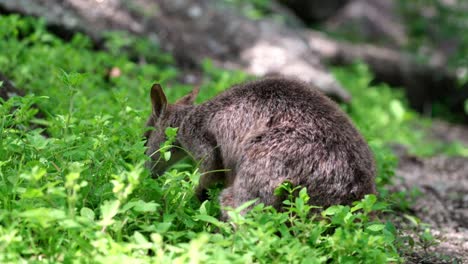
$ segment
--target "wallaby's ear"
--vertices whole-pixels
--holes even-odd
[[[155,84],[151,87],[150,98],[151,96],[152,110],[154,117],[158,117],[166,110],[167,106],[167,100],[162,88],[159,84]]]
[[[199,86],[196,86],[191,92],[183,97],[176,101],[176,104],[190,105],[194,105],[193,104],[198,94],[200,89]]]

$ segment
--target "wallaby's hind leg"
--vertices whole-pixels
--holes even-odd
[[[226,207],[230,207],[235,209],[244,203],[254,199],[259,198],[253,195],[246,190],[240,189],[236,187],[233,185],[223,190],[220,195],[220,202],[222,209],[222,211],[221,220],[226,221],[230,218],[229,217],[226,210]],[[244,214],[247,210],[244,210],[240,213]]]
[[[236,208],[249,201],[258,199],[255,204],[262,203],[266,206],[272,206],[279,210],[281,205],[282,199],[274,194],[275,188],[281,184],[283,180],[276,179],[272,179],[266,175],[260,175],[259,171],[252,167],[251,167],[246,170],[239,170],[232,185],[222,191],[220,195],[220,203],[222,207],[229,207]],[[222,212],[222,219],[227,221],[228,217],[224,209]],[[244,213],[250,209],[248,208],[240,213]]]

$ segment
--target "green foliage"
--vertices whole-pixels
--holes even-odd
[[[364,64],[359,63],[350,67],[344,68],[338,68],[334,70],[335,76],[353,95],[353,99],[350,105],[343,106],[368,141],[374,151],[377,159],[392,159],[390,154],[385,152],[385,147],[392,143],[396,143],[401,144],[407,147],[410,153],[420,156],[430,156],[438,153],[442,153],[452,155],[467,155],[468,151],[468,147],[456,142],[449,144],[443,143],[428,139],[424,129],[431,125],[431,120],[422,118],[417,113],[410,109],[403,95],[403,91],[399,91],[391,88],[385,84],[379,84],[375,85],[371,84],[373,78],[368,69]],[[380,168],[380,171],[392,171],[392,168]],[[377,164],[389,164],[386,162]]]
[[[26,88],[29,96],[15,97],[0,104],[0,263],[36,262],[163,263],[173,262],[210,263],[380,263],[401,261],[394,242],[399,238],[393,224],[379,222],[371,215],[380,210],[388,210],[388,206],[371,195],[351,206],[333,206],[322,211],[308,204],[307,190],[284,183],[277,189],[277,195],[285,194],[285,211],[277,212],[273,208],[257,205],[246,215],[239,213],[253,203],[229,210],[230,222],[218,221],[220,209],[216,198],[218,190],[210,190],[211,200],[200,203],[195,197],[194,190],[200,178],[198,170],[187,162],[179,164],[157,179],[152,179],[143,165],[147,159],[143,140],[144,124],[150,112],[149,88],[153,82],[162,82],[171,102],[192,89],[176,82],[178,71],[173,65],[170,56],[154,48],[149,52],[150,42],[130,39],[120,34],[111,35],[107,43],[108,52],[91,50],[90,40],[79,34],[66,43],[47,32],[42,21],[14,16],[1,16],[0,21],[0,68],[20,87]],[[336,70],[336,76],[353,92],[354,100],[350,106],[343,106],[369,141],[375,154],[379,170],[378,184],[381,191],[391,180],[397,162],[387,146],[390,140],[406,144],[417,153],[423,136],[410,126],[417,116],[406,107],[403,97],[384,85],[370,86],[371,77],[363,65],[349,68]],[[203,66],[205,78],[198,101],[204,101],[232,85],[251,78],[244,73],[219,70],[207,60]],[[167,129],[168,140],[159,151],[166,154],[176,134],[176,129]],[[147,58],[136,63],[128,46],[141,45],[141,56]],[[35,104],[47,114],[43,119],[37,120]],[[109,75],[112,68],[118,68],[121,74]],[[31,123],[40,123],[44,128],[32,128]],[[162,155],[170,160],[170,154]]]
[[[405,221],[399,224],[405,226],[405,233],[398,237],[394,242],[403,254],[408,255],[414,254],[414,252],[422,252],[424,254],[423,259],[430,259],[434,257],[439,258],[437,255],[439,253],[434,252],[433,247],[438,245],[440,243],[435,236],[431,232],[429,225],[421,222],[421,220],[416,217],[411,215],[405,214],[404,217]]]

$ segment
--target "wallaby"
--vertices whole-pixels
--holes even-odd
[[[151,89],[152,114],[146,125],[155,128],[147,132],[147,155],[151,156],[151,167],[154,175],[160,173],[169,165],[159,160],[157,151],[165,138],[164,132],[166,127],[179,127],[175,144],[191,153],[200,162],[200,170],[207,173],[202,175],[196,194],[202,199],[207,188],[218,181],[224,183],[225,188],[220,195],[220,204],[224,206],[237,207],[250,200],[259,199],[256,201],[281,209],[282,198],[274,195],[275,189],[282,183],[287,181],[296,186],[306,187],[312,204],[325,207],[335,204],[349,204],[364,197],[364,195],[376,193],[375,184],[375,168],[373,156],[366,142],[338,106],[320,92],[306,84],[296,80],[275,77],[250,82],[234,86],[210,100],[199,105],[192,104],[199,90],[195,88],[191,93],[180,99],[174,104],[169,104],[160,85],[156,84]],[[172,162],[183,156],[179,148],[174,150]],[[222,218],[226,218],[225,211]]]

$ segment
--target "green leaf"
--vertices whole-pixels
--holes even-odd
[[[401,101],[395,99],[390,102],[390,108],[391,112],[395,118],[399,121],[402,121],[405,113],[405,110],[401,102]]]
[[[354,205],[351,209],[351,212],[354,212],[360,209],[364,209],[363,210],[368,213],[374,209],[374,204],[376,203],[377,199],[378,198],[374,195],[370,194],[371,195],[365,195],[365,197],[360,201],[355,202],[355,207]]]
[[[83,82],[85,78],[85,74],[83,74],[75,72],[68,73],[63,70],[62,71],[62,80],[65,84],[70,86],[74,88],[77,86],[78,86]]]
[[[172,225],[172,223],[168,222],[164,222],[162,223],[158,223],[156,226],[156,231],[161,234],[167,232]]]
[[[322,213],[323,216],[330,216],[334,215],[342,210],[343,209],[337,206],[332,206],[328,208],[324,211]]]
[[[164,151],[163,153],[163,157],[165,161],[169,161],[171,157],[171,152],[169,151]]]
[[[118,212],[120,206],[120,202],[118,200],[115,200],[111,201],[105,201],[103,205],[102,204],[100,208],[101,210],[101,214],[102,220],[100,221],[100,225],[105,226],[111,225],[114,221],[112,219]]]
[[[219,225],[221,222],[217,219],[216,218],[209,215],[197,215],[193,217],[197,220],[198,220],[209,223],[216,225]]]
[[[201,205],[199,209],[200,214],[203,215],[208,215],[207,209],[206,206],[209,202],[207,199],[206,201],[204,201]]]
[[[80,214],[81,216],[86,218],[92,221],[95,219],[95,215],[94,211],[89,208],[85,207],[83,207],[82,209],[81,207]]]
[[[293,184],[289,181],[283,181],[276,189],[275,187],[274,194],[276,196],[281,196],[288,193],[292,192],[293,188]]]
[[[176,137],[178,130],[178,128],[168,127],[165,130],[165,134],[168,138],[172,139]]]
[[[366,229],[371,231],[376,232],[382,231],[385,227],[385,225],[383,224],[373,224],[367,227],[366,228]]]
[[[133,236],[135,240],[135,241],[137,244],[144,245],[148,244],[148,240],[140,233],[141,232],[135,231]]]
[[[159,204],[158,204],[154,202],[145,202],[141,200],[138,200],[133,209],[138,212],[155,212]]]
[[[246,209],[251,206],[255,203],[256,203],[258,199],[255,199],[244,203],[237,208],[236,209],[237,212],[241,212],[242,210]]]
[[[405,214],[404,213],[404,218],[405,218],[411,222],[414,226],[418,226],[420,222],[419,218],[416,217],[411,215]]]
[[[388,221],[387,221],[385,225],[385,229],[392,234],[395,235],[397,232],[395,225],[392,222]]]

